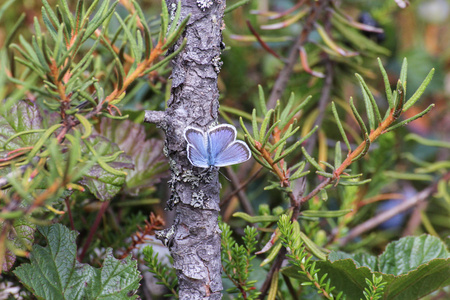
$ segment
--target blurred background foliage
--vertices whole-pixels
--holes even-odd
[[[431,234],[445,240],[450,234],[450,202],[448,178],[438,188],[433,197],[350,241],[340,245],[339,240],[354,227],[375,215],[390,209],[419,193],[449,173],[450,113],[450,2],[445,0],[416,0],[403,10],[394,0],[374,1],[334,1],[344,17],[383,29],[383,33],[361,31],[334,17],[332,13],[324,14],[298,52],[286,85],[279,97],[282,107],[286,105],[292,92],[298,100],[313,96],[298,118],[302,137],[311,130],[319,115],[324,115],[315,145],[309,153],[319,161],[332,160],[334,146],[341,138],[331,111],[331,105],[321,108],[319,103],[328,71],[326,61],[330,62],[333,74],[329,99],[337,104],[351,144],[358,145],[362,140],[358,125],[350,115],[347,99],[352,96],[360,111],[363,96],[355,72],[364,77],[380,108],[388,109],[384,94],[384,82],[378,68],[377,57],[381,59],[391,81],[389,85],[395,88],[404,57],[408,58],[408,98],[420,85],[431,69],[435,68],[434,77],[419,102],[401,117],[407,120],[435,102],[436,107],[423,117],[379,138],[365,158],[352,165],[353,171],[364,174],[362,179],[372,178],[367,185],[343,187],[328,190],[327,201],[318,196],[309,201],[308,210],[324,210],[353,209],[352,213],[343,217],[302,222],[302,229],[319,246],[351,252],[357,250],[377,255],[382,253],[387,243],[406,235]],[[94,118],[94,132],[108,138],[131,159],[136,168],[128,174],[126,185],[108,199],[95,196],[95,187],[52,202],[53,210],[39,210],[39,222],[47,224],[55,220],[81,233],[77,240],[84,261],[99,267],[109,246],[119,255],[131,252],[144,241],[141,237],[163,226],[164,222],[148,215],[165,216],[165,224],[171,224],[171,214],[163,211],[170,192],[167,187],[168,165],[163,154],[163,133],[153,125],[143,124],[144,110],[163,110],[170,93],[170,66],[165,65],[130,84],[119,107],[123,115],[129,115],[128,120]],[[219,79],[221,124],[231,120],[237,127],[239,117],[250,123],[252,108],[260,108],[260,84],[270,107],[270,97],[275,83],[288,58],[292,47],[305,27],[305,14],[302,6],[289,10],[304,1],[277,0],[251,0],[245,5],[226,14],[223,38],[225,45]],[[272,176],[252,160],[244,164],[226,168],[230,182],[222,178],[222,220],[230,225],[237,238],[244,235],[245,219],[232,217],[239,210],[251,215],[279,215],[289,206],[288,200],[277,190],[263,190]],[[8,1],[0,13],[0,48],[5,49],[11,43],[19,43],[19,35],[29,42],[36,29],[33,23],[36,16],[42,24],[41,11],[42,3],[38,0]],[[156,1],[139,1],[154,38],[159,31],[161,3]],[[100,49],[92,53],[99,72],[105,70],[100,64],[111,60],[111,55]],[[130,1],[120,0],[115,12],[124,18],[130,13]],[[13,96],[16,86],[5,79],[0,99]],[[5,272],[1,280],[20,287],[14,274]],[[308,177],[307,189],[313,189],[321,179],[313,174]],[[260,250],[269,239],[271,234],[260,234],[256,250]],[[252,279],[259,280],[258,288],[265,279],[265,272],[253,272]],[[9,33],[22,15],[25,19],[9,41]],[[260,255],[252,261],[257,270],[266,270],[258,266],[265,258]],[[88,52],[92,42],[88,41],[79,53],[79,59]],[[11,61],[9,53],[0,57],[2,67]],[[25,67],[16,62],[14,74],[23,74]],[[42,105],[44,99],[35,94],[25,94]],[[449,291],[442,291],[435,299],[445,299]],[[18,254],[16,265],[28,260]],[[120,24],[114,18],[109,26],[114,29]],[[257,37],[264,41],[272,53],[263,48]],[[112,90],[112,84],[103,86],[106,94]],[[245,184],[243,191],[236,191],[240,184]],[[92,225],[96,222],[99,226],[92,233]],[[55,7],[57,1],[49,0],[50,6]],[[75,11],[74,3],[69,2],[70,10]],[[110,200],[106,207],[101,200]],[[228,6],[238,1],[227,1]],[[263,226],[269,228],[273,223],[268,223]],[[300,150],[293,160],[301,156]],[[66,208],[70,207],[70,218]],[[226,281],[226,288],[232,284]]]

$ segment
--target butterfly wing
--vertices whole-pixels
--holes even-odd
[[[208,161],[208,157],[209,157],[206,144],[207,142],[204,135],[202,131],[193,127],[189,126],[184,130],[184,136],[188,144],[187,149],[187,156],[192,165],[199,167],[205,168],[209,167]]]
[[[251,153],[249,147],[242,141],[234,141],[223,151],[218,154],[215,159],[215,166],[220,167],[241,163],[246,161],[251,158]]]
[[[208,148],[210,155],[210,165],[216,165],[216,160],[217,156],[221,153],[235,141],[236,137],[236,129],[231,125],[226,124],[222,124],[208,130]]]

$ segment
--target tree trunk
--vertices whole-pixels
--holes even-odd
[[[219,93],[217,85],[218,73],[220,69],[220,58],[225,0],[183,0],[181,6],[181,20],[190,15],[189,23],[180,39],[174,47],[176,49],[184,38],[188,40],[185,49],[171,61],[173,66],[171,96],[162,120],[159,124],[166,132],[166,149],[172,171],[170,180],[171,196],[167,207],[177,209],[173,227],[165,231],[162,237],[169,245],[179,280],[180,299],[221,299],[222,282],[221,278],[220,231],[218,225],[220,183],[219,182],[217,169],[204,169],[193,167],[188,160],[186,154],[186,144],[183,134],[185,128],[190,125],[205,129],[217,120],[219,103],[218,102]],[[171,17],[176,13],[177,1],[167,0],[168,10]]]

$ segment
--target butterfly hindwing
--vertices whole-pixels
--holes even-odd
[[[192,165],[203,168],[208,168],[209,166],[208,159],[204,155],[199,152],[197,148],[190,144],[188,144],[187,149],[187,156]]]
[[[215,166],[220,167],[241,163],[246,161],[251,158],[251,153],[249,148],[244,142],[240,141],[234,141],[223,151],[218,154],[215,160]]]
[[[222,124],[210,129],[207,133],[208,137],[208,149],[210,156],[210,163],[214,166],[217,156],[225,150],[229,145],[235,141],[236,137],[236,130],[232,125]]]

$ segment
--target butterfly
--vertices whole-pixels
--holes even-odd
[[[184,137],[187,142],[187,156],[192,165],[203,168],[216,167],[221,167],[241,163],[247,161],[252,156],[249,147],[242,141],[236,140],[236,129],[234,126],[226,124],[222,124],[209,129],[205,132],[201,129],[189,126],[184,130]]]

